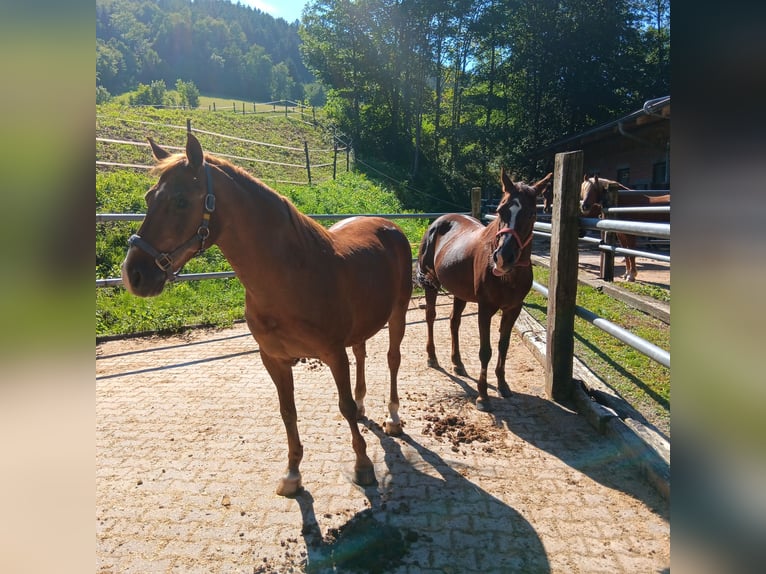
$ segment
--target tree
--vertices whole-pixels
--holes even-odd
[[[283,62],[281,62],[272,68],[271,83],[271,100],[286,100],[290,98],[294,83],[290,76],[288,66]]]
[[[199,106],[199,91],[194,83],[190,81],[188,82],[178,79],[175,84],[175,88],[180,97],[180,104],[191,108],[195,108]]]
[[[129,97],[129,101],[130,105],[145,105],[160,106],[165,105],[166,101],[167,89],[164,80],[158,80],[153,82],[149,85],[141,84],[140,83],[135,93]]]

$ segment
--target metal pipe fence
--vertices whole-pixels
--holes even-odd
[[[387,214],[306,214],[314,220],[337,220],[355,217],[375,216],[390,219],[434,219],[446,213],[391,213]],[[175,280],[180,281],[211,279],[233,278],[237,275],[232,271],[225,271],[221,272],[215,272],[180,274],[176,276]],[[96,214],[96,223],[103,223],[121,221],[142,221],[146,214],[116,213]],[[101,288],[118,286],[122,285],[122,277],[112,277],[104,279],[96,279],[96,287]],[[464,212],[465,215],[470,215],[470,212]]]

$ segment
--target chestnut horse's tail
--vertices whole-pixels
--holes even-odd
[[[436,238],[438,231],[438,226],[435,221],[424,234],[419,247],[418,257],[416,267],[415,278],[419,286],[424,287],[440,288],[440,284],[436,276],[434,259]]]

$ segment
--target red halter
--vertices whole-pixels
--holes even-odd
[[[533,238],[533,232],[530,232],[526,240],[522,241],[517,230],[506,227],[499,230],[496,234],[496,239],[503,235],[509,234],[516,240],[519,247],[519,254],[530,244]],[[531,265],[531,258],[529,258],[524,261],[519,260],[513,265],[524,267]]]

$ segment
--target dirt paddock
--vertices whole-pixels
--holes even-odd
[[[509,350],[508,380],[514,393],[510,399],[500,399],[489,376],[493,413],[479,413],[473,405],[479,368],[475,306],[467,306],[461,331],[462,354],[469,377],[455,376],[449,368],[449,297],[440,296],[435,330],[440,369],[426,367],[424,311],[412,300],[403,346],[399,388],[405,435],[394,439],[382,433],[388,389],[386,330],[368,341],[366,419],[362,424],[369,455],[375,465],[377,485],[363,488],[351,483],[353,456],[348,428],[337,407],[337,395],[328,367],[314,360],[300,362],[294,367],[299,428],[304,447],[303,490],[294,498],[278,497],[274,491],[286,465],[286,440],[273,385],[259,359],[257,345],[243,324],[221,330],[197,330],[181,335],[104,342],[96,348],[96,545],[96,571],[101,574],[165,572],[191,573],[340,572],[445,573],[495,572],[628,573],[669,572],[670,536],[668,504],[643,478],[609,438],[599,435],[580,415],[545,398],[543,369],[514,332]],[[496,345],[498,316],[494,318],[492,343]]]

